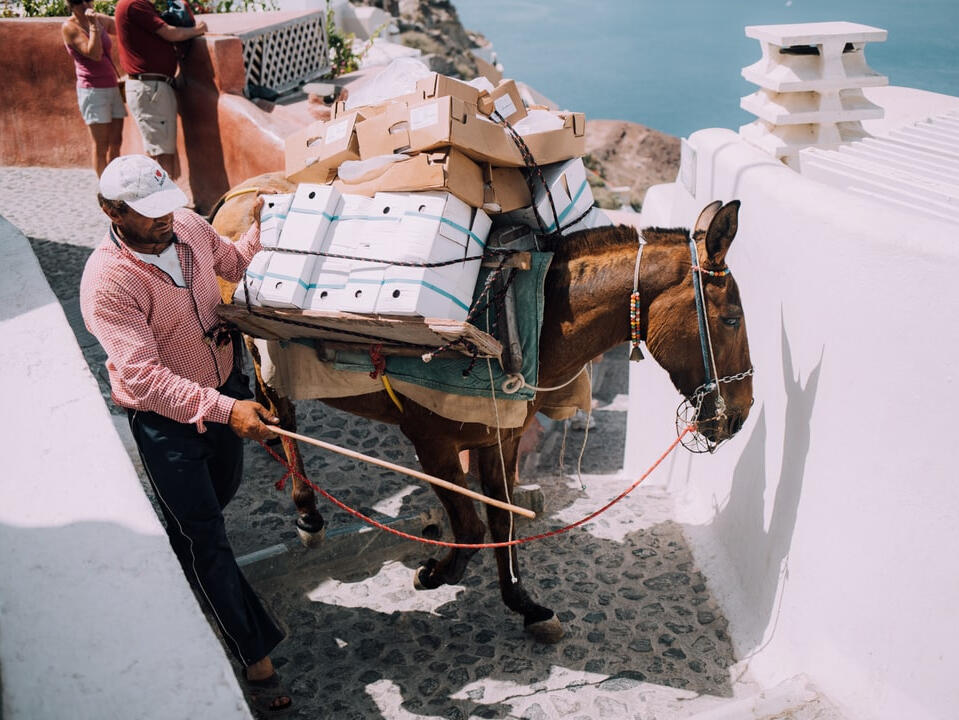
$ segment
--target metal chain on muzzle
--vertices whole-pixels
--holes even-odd
[[[681,434],[687,428],[691,426],[695,428],[681,437],[681,445],[691,452],[698,453],[712,453],[726,440],[716,441],[710,440],[698,429],[700,424],[707,421],[719,421],[726,418],[726,404],[720,393],[719,384],[741,381],[754,374],[754,369],[750,368],[739,373],[721,378],[716,381],[711,381],[700,386],[688,397],[681,402],[676,411],[676,426],[677,434]],[[708,394],[716,391],[716,413],[708,419],[700,417],[704,400]]]

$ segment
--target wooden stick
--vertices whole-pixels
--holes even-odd
[[[532,519],[536,517],[535,513],[527,509],[508,503],[494,499],[455,484],[427,474],[350,450],[303,435],[288,431],[273,425],[267,425],[269,429],[275,433],[359,460],[405,474],[498,508]]]

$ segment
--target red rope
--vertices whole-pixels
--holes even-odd
[[[651,467],[628,488],[605,505],[582,519],[564,527],[544,533],[502,542],[484,543],[456,543],[429,539],[399,531],[375,520],[348,506],[298,472],[264,443],[259,443],[269,454],[287,469],[282,479],[275,484],[281,490],[287,477],[294,476],[299,478],[315,491],[343,510],[372,526],[403,538],[427,544],[450,548],[473,549],[498,548],[513,546],[547,538],[567,532],[591,520],[607,510],[628,495],[646,479],[676,447],[687,433],[696,428],[688,424],[661,456],[655,461]]]
[[[385,374],[386,366],[386,361],[381,352],[382,347],[382,343],[372,344],[369,349],[370,358],[374,369],[369,374],[370,378],[375,379],[381,374]]]

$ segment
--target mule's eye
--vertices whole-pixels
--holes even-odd
[[[738,327],[740,323],[740,317],[723,317],[722,320],[723,324],[729,327]]]

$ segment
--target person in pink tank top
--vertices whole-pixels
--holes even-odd
[[[93,11],[92,0],[68,0],[72,15],[61,25],[61,33],[68,52],[74,60],[77,79],[78,102],[84,121],[90,129],[93,143],[92,156],[94,168],[99,176],[110,161],[119,156],[122,137],[123,119],[127,114],[118,88],[118,74],[111,55],[113,43],[108,35],[116,34],[115,23],[112,17]]]

